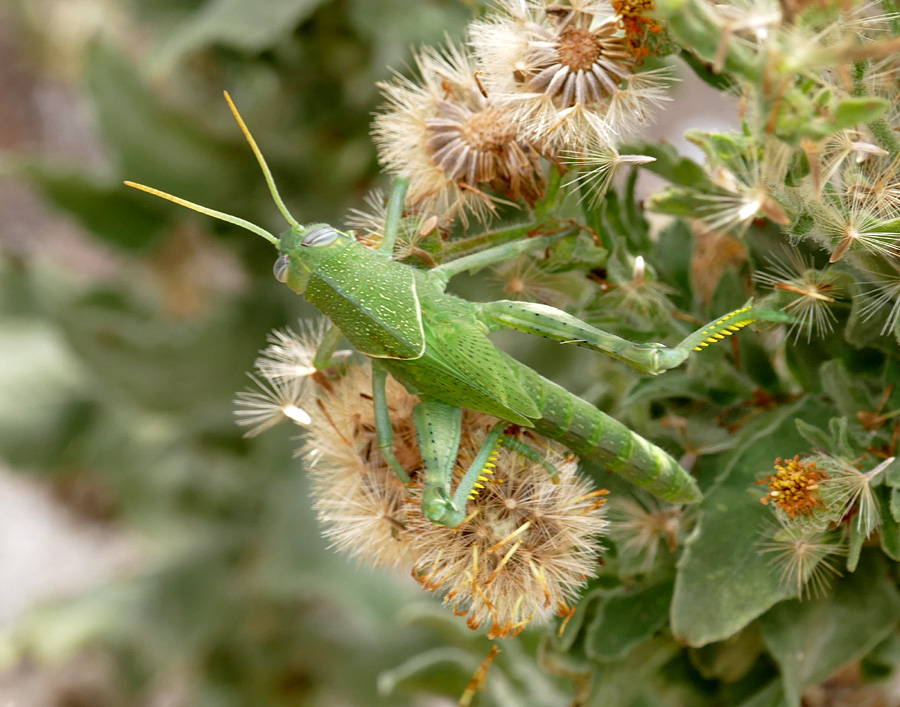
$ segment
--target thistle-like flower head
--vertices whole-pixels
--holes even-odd
[[[556,148],[574,148],[585,139],[598,138],[606,142],[630,133],[647,118],[647,107],[665,101],[670,75],[665,69],[635,74],[635,54],[619,27],[621,19],[607,2],[599,0],[574,0],[567,4],[552,4],[538,0],[503,0],[497,12],[472,25],[472,44],[484,66],[484,82],[488,92],[494,99],[514,108],[520,116],[527,134]]]
[[[520,455],[501,448],[491,477],[467,503],[465,520],[456,528],[434,525],[421,511],[422,465],[413,422],[413,408],[418,399],[390,380],[387,390],[396,457],[412,479],[408,486],[401,483],[379,453],[371,395],[371,375],[367,366],[349,365],[343,376],[331,380],[328,389],[317,390],[318,415],[314,416],[300,452],[307,460],[315,504],[324,533],[338,550],[351,554],[367,564],[411,569],[424,589],[442,593],[474,629],[486,624],[492,637],[514,636],[533,620],[545,620],[554,614],[568,615],[579,587],[595,572],[601,549],[598,539],[607,525],[604,516],[605,491],[593,491],[588,482],[576,474],[577,463],[559,444],[518,433],[522,441],[544,452],[560,473],[555,484],[544,465],[523,459]],[[495,420],[484,414],[464,412],[462,441],[453,482],[454,487],[475,456]]]
[[[419,76],[415,81],[399,77],[380,85],[388,104],[376,118],[373,131],[382,164],[391,172],[410,179],[408,202],[417,209],[440,213],[449,219],[458,213],[465,222],[469,213],[485,221],[504,196],[534,202],[543,192],[538,143],[521,136],[514,109],[493,100],[479,79],[480,72],[465,48],[449,40],[442,50],[425,47],[415,57]]]

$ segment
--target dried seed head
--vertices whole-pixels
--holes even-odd
[[[837,273],[831,270],[817,270],[811,257],[807,260],[795,249],[786,250],[784,259],[769,258],[770,270],[754,272],[753,279],[780,292],[787,293],[792,299],[783,309],[794,314],[796,318],[788,330],[788,336],[794,334],[795,344],[802,332],[806,331],[806,342],[810,341],[813,335],[822,336],[831,332],[836,318],[830,306],[841,293],[836,283]]]
[[[426,590],[443,592],[445,602],[453,605],[458,615],[468,615],[467,623],[473,630],[484,624],[491,638],[516,636],[531,621],[544,621],[554,614],[568,616],[579,587],[596,572],[600,550],[598,539],[606,527],[603,511],[605,491],[592,491],[588,482],[576,475],[576,460],[564,456],[559,444],[549,443],[550,460],[559,471],[559,483],[554,484],[541,464],[526,462],[513,453],[502,449],[497,465],[496,481],[487,484],[467,507],[468,516],[457,528],[436,527],[419,516],[412,524],[418,556],[413,573]],[[472,435],[463,456],[471,459],[490,425],[484,425],[481,432]]]
[[[458,214],[466,222],[468,212],[485,221],[503,199],[484,190],[532,203],[542,195],[544,185],[539,161],[540,145],[521,136],[515,111],[508,106],[495,103],[480,81],[480,73],[464,47],[449,42],[443,50],[425,47],[415,56],[420,79],[412,81],[400,77],[380,85],[388,104],[376,118],[373,131],[382,164],[392,173],[408,177],[410,181],[408,202],[419,210],[438,212],[450,218]]]
[[[679,542],[685,519],[683,506],[667,504],[645,492],[635,490],[634,497],[616,497],[609,503],[609,535],[620,547],[623,554],[632,556],[639,560],[641,569],[647,572],[654,567],[661,544],[667,547],[670,552],[674,552]]]
[[[619,31],[620,18],[606,2],[586,1],[550,6],[537,0],[500,2],[497,12],[471,25],[472,43],[484,67],[484,79],[488,92],[500,103],[514,107],[521,118],[527,134],[558,149],[577,146],[582,140],[594,137],[608,143],[615,137],[632,132],[636,125],[645,121],[647,106],[666,100],[665,91],[670,79],[666,72],[634,73],[635,57],[627,39]]]
[[[316,393],[316,404],[319,414],[314,415],[298,454],[306,459],[314,504],[325,536],[338,551],[345,552],[372,566],[410,566],[415,556],[410,549],[411,536],[407,527],[411,516],[419,512],[415,504],[409,502],[408,491],[379,453],[375,427],[371,371],[368,365],[349,365],[342,377],[330,380],[327,388],[319,388]],[[420,469],[421,461],[412,424],[412,407],[417,401],[397,383],[389,378],[386,393],[395,439],[394,452],[405,469]]]
[[[350,553],[369,565],[409,567],[426,590],[446,592],[445,601],[469,616],[469,625],[474,628],[489,620],[492,637],[515,635],[533,619],[545,619],[554,613],[567,613],[579,586],[595,572],[600,549],[596,537],[605,529],[603,492],[591,491],[588,482],[575,475],[576,461],[558,444],[520,435],[531,447],[544,447],[561,474],[559,484],[554,484],[543,466],[501,449],[491,479],[467,502],[467,518],[456,529],[432,524],[421,513],[422,461],[417,445],[412,413],[417,400],[392,380],[388,380],[387,399],[395,439],[394,453],[413,481],[404,486],[384,461],[377,448],[369,366],[349,365],[342,377],[330,380],[328,388],[318,390],[317,404],[321,414],[314,416],[300,453],[308,460],[315,506],[326,535],[338,550]],[[453,487],[470,464],[496,419],[466,410],[463,420],[462,439]]]
[[[785,588],[794,591],[798,597],[822,596],[827,590],[831,577],[840,574],[835,563],[835,558],[846,555],[847,551],[839,533],[806,526],[789,525],[783,522],[765,529],[760,545],[762,552],[773,555],[769,563],[778,573],[780,581]]]

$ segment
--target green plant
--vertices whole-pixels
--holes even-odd
[[[607,331],[636,342],[677,342],[724,312],[739,310],[751,295],[763,311],[785,310],[791,322],[753,326],[658,377],[644,377],[619,362],[557,346],[551,351],[502,341],[528,362],[541,355],[542,370],[651,441],[695,478],[704,499],[694,506],[665,503],[604,472],[617,461],[579,470],[563,448],[525,430],[508,435],[524,447],[496,450],[496,422],[482,413],[462,412],[459,443],[430,446],[416,438],[415,397],[375,374],[347,352],[332,358],[341,334],[335,330],[275,331],[255,365],[261,386],[238,395],[238,413],[253,437],[284,419],[308,428],[297,467],[285,462],[283,437],[221,444],[224,458],[240,449],[293,489],[307,469],[321,525],[336,547],[371,565],[406,567],[429,592],[440,592],[475,632],[460,631],[450,612],[419,614],[408,643],[391,641],[400,612],[396,603],[374,634],[387,642],[379,685],[388,704],[425,693],[449,694],[467,703],[539,705],[801,705],[825,695],[838,704],[887,695],[898,652],[900,524],[896,379],[900,370],[900,213],[898,75],[900,25],[892,2],[859,6],[657,0],[653,3],[505,0],[485,10],[469,27],[470,45],[454,40],[416,53],[416,74],[380,84],[386,100],[373,128],[383,170],[410,182],[407,196],[370,196],[371,213],[356,212],[350,221],[357,244],[391,253],[419,283],[458,270],[495,246],[511,256],[489,280],[473,276],[453,284],[469,300],[495,300],[492,287],[524,302],[502,311],[504,324],[561,337],[572,327],[546,330],[570,316]],[[739,130],[688,133],[707,159],[702,166],[665,145],[641,141],[638,131],[669,96],[676,58],[716,89],[741,99]],[[450,529],[418,510],[424,492],[417,482],[424,449],[444,457],[440,489],[486,452],[496,455],[496,472],[471,499],[465,487]],[[216,543],[227,578],[250,556],[255,521],[266,519],[273,506],[243,509],[225,492],[221,525],[232,533]],[[641,172],[652,172],[669,182],[642,203],[635,195]],[[253,606],[237,593],[233,604],[209,608],[209,633],[214,636],[230,606]],[[297,285],[297,264],[279,260],[275,277]],[[221,416],[221,400],[206,408],[205,443]],[[363,353],[374,353],[347,318],[346,337]],[[247,345],[252,332],[236,318],[225,329]],[[280,703],[276,694],[240,687],[232,693]],[[535,320],[548,304],[566,311],[551,322]],[[269,586],[286,602],[292,593],[276,575]],[[367,639],[351,631],[345,645],[363,649]],[[587,486],[584,476],[603,479],[609,493]],[[507,638],[489,654],[483,635]],[[205,483],[195,490],[201,503],[214,502]],[[134,175],[182,194],[176,183]],[[670,217],[652,229],[647,210]],[[269,598],[263,605],[277,618],[284,608]],[[251,638],[232,650],[254,653]],[[339,569],[321,585],[338,587]],[[385,366],[406,383],[400,364]],[[210,644],[199,639],[184,655]],[[546,460],[560,473],[555,485]]]

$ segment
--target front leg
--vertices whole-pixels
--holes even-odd
[[[373,362],[372,376],[373,380],[373,396],[376,436],[379,450],[384,459],[394,472],[403,484],[410,483],[410,477],[397,459],[393,451],[394,438],[392,425],[386,397],[386,391],[387,371]]]

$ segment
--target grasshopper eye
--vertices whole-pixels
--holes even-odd
[[[289,265],[289,256],[285,254],[279,257],[275,262],[273,268],[273,273],[275,277],[279,282],[286,283],[288,279]]]
[[[324,225],[312,229],[305,235],[301,242],[301,246],[314,247],[324,246],[333,242],[338,236],[337,231],[330,226]]]

